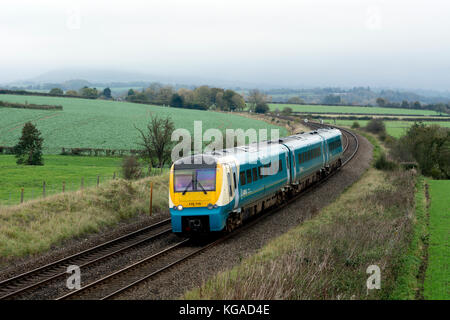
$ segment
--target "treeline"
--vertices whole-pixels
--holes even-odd
[[[73,90],[69,90],[65,92],[58,88],[54,88],[47,93],[43,92],[39,92],[22,90],[16,90],[0,89],[0,94],[24,95],[39,96],[63,97],[81,98],[90,99],[96,99],[100,97],[96,88],[92,88],[98,93],[96,95],[89,94],[85,94],[90,91],[81,91],[82,89],[78,91]]]
[[[244,98],[238,93],[230,89],[226,90],[221,88],[210,87],[205,85],[193,89],[181,88],[177,90],[170,86],[164,86],[158,83],[154,83],[147,88],[140,91],[130,89],[125,97],[126,101],[142,103],[146,103],[160,105],[166,105],[178,108],[184,108],[204,110],[212,109],[226,111],[242,111],[246,106]]]
[[[406,164],[417,163],[422,173],[426,176],[430,176],[435,179],[450,179],[450,129],[436,125],[426,125],[422,123],[415,123],[407,129],[406,134],[398,139],[396,139],[388,135],[384,124],[380,119],[372,119],[366,124],[365,130],[377,135],[389,148],[389,152],[390,158],[400,163]],[[374,164],[379,169],[383,169],[392,170],[399,166],[397,163],[388,159],[383,152]],[[351,128],[359,128],[359,124],[356,121]]]
[[[381,107],[398,108],[408,109],[423,110],[433,110],[440,113],[450,113],[450,104],[438,103],[422,104],[418,101],[410,101],[404,100],[400,103],[396,102],[391,102],[384,98],[379,97],[376,100],[377,105]]]
[[[391,150],[393,157],[401,161],[407,161],[416,160],[418,163],[423,174],[438,179],[450,179],[450,129],[436,125],[427,126],[422,123],[416,123],[407,130],[406,134],[396,141]]]
[[[53,105],[40,105],[32,104],[24,103],[26,104],[19,103],[15,103],[0,101],[0,107],[15,108],[26,109],[30,109],[49,110],[63,110],[63,106]]]

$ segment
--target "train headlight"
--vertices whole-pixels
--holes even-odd
[[[177,206],[175,204],[173,207],[174,210],[177,210]]]
[[[213,207],[215,208],[218,208],[218,205],[216,204],[215,203]]]
[[[213,209],[213,206],[210,202],[207,206],[209,210],[210,208],[210,210]]]
[[[180,211],[183,210],[183,206],[182,205],[178,205],[177,209]]]

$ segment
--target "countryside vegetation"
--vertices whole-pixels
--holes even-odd
[[[3,178],[0,187],[0,263],[6,263],[19,257],[39,254],[70,239],[104,230],[148,212],[150,182],[154,185],[153,205],[155,218],[167,216],[168,171],[171,132],[177,128],[185,128],[192,132],[194,119],[203,121],[203,129],[281,129],[281,135],[299,131],[304,118],[310,118],[310,113],[364,114],[372,118],[363,120],[335,120],[330,123],[351,127],[374,145],[372,165],[356,183],[343,192],[337,200],[317,213],[309,220],[270,242],[254,255],[247,258],[230,270],[224,271],[183,295],[190,299],[448,299],[448,262],[448,222],[450,163],[450,122],[443,114],[448,112],[448,105],[432,103],[391,102],[386,98],[376,99],[377,106],[309,105],[299,96],[290,97],[287,104],[270,103],[273,97],[262,91],[254,90],[243,92],[205,86],[190,89],[151,84],[147,89],[130,89],[120,97],[114,97],[110,88],[98,89],[85,86],[77,91],[52,88],[49,93],[28,95],[0,94],[0,151],[17,154],[0,154],[0,174]],[[380,266],[382,275],[382,289],[368,292],[365,285],[367,277],[366,269],[371,263]],[[443,119],[438,121],[380,120],[377,115],[395,115]],[[343,104],[334,92],[325,97],[328,104]],[[27,190],[24,203],[17,206],[20,187]],[[100,149],[110,156],[80,156],[80,154],[100,154]],[[43,180],[46,184],[46,193],[43,199]],[[44,164],[31,167],[25,164]]]
[[[403,140],[387,144],[385,128],[382,122],[374,120],[361,133],[374,145],[372,167],[353,185],[342,193],[337,200],[320,211],[311,219],[295,227],[285,234],[271,241],[255,254],[243,260],[239,265],[218,274],[201,285],[185,293],[184,299],[407,299],[449,299],[448,280],[448,264],[449,260],[448,239],[450,205],[448,195],[443,193],[448,189],[448,180],[428,180],[414,168],[403,169],[399,163],[392,161],[391,152],[401,144],[406,153],[412,154],[417,146],[429,149],[421,151],[425,153],[435,148],[442,135],[435,132],[442,130],[447,134],[450,130],[415,124]],[[373,264],[381,268],[382,280],[381,290],[367,290],[366,283],[367,278],[366,267]],[[418,170],[432,160],[434,168],[441,168],[435,155],[429,154],[428,160],[418,159]],[[430,196],[428,190],[430,182],[444,186],[441,190],[434,189],[435,196]],[[420,142],[425,136],[429,138],[427,146]],[[441,178],[446,174],[444,169],[437,169]],[[416,131],[426,131],[422,135]],[[450,161],[447,156],[446,165]],[[448,135],[444,140],[449,141]]]

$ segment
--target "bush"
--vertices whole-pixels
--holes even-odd
[[[358,122],[356,121],[354,121],[351,127],[351,128],[356,129],[360,128],[360,126]]]
[[[282,110],[282,114],[287,116],[291,114],[293,111],[291,107],[286,107]]]
[[[387,132],[384,124],[383,121],[378,119],[374,118],[367,123],[366,128],[365,126],[366,131],[376,134],[379,134]]]
[[[259,113],[263,114],[267,112],[269,110],[269,106],[264,102],[262,102],[257,104],[255,109],[255,113]]]
[[[137,158],[134,156],[126,156],[128,157],[124,157],[122,164],[122,169],[123,177],[128,180],[139,179],[142,175],[142,170]]]
[[[375,164],[375,168],[379,169],[380,170],[393,170],[397,168],[397,164],[395,162],[389,161],[384,153],[381,153],[379,158],[376,160]]]

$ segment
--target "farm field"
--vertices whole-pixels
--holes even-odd
[[[100,176],[100,184],[113,178],[114,172],[119,176],[121,159],[116,157],[91,157],[48,155],[44,156],[44,166],[35,166],[17,165],[13,155],[0,155],[0,177],[2,177],[0,185],[0,205],[10,205],[20,203],[20,198],[21,188],[24,188],[24,201],[42,197],[43,189],[43,181],[46,181],[46,195],[49,195],[62,192],[62,185],[65,180],[65,191],[78,190],[81,186],[81,179],[84,178],[84,187],[96,186],[97,180],[97,176]]]
[[[392,136],[398,138],[405,134],[406,129],[415,123],[412,121],[383,121],[386,127],[387,133]],[[327,123],[350,127],[355,121],[362,127],[366,126],[368,120],[338,120],[334,121],[330,120],[323,122]],[[424,124],[429,125],[436,124],[442,127],[446,127],[450,128],[450,121],[423,121]]]
[[[432,115],[436,116],[440,114],[431,110],[418,110],[410,109],[392,108],[370,107],[348,106],[336,106],[314,105],[305,105],[283,104],[275,104],[271,103],[273,104],[269,104],[270,110],[274,111],[278,108],[281,112],[285,107],[290,107],[295,112],[301,112],[334,113],[347,113],[370,114],[391,114],[414,115]]]
[[[427,299],[450,299],[450,271],[449,267],[450,259],[450,244],[449,240],[450,228],[450,180],[428,180],[431,203],[429,214],[429,231],[430,235],[428,251],[428,265],[425,276],[424,287],[424,297]]]
[[[9,102],[57,105],[63,105],[63,111],[53,111],[0,108],[0,145],[9,146],[15,145],[20,135],[23,124],[28,121],[32,121],[42,133],[44,140],[44,154],[59,154],[62,147],[69,148],[133,149],[137,148],[138,133],[134,126],[144,128],[151,115],[165,116],[170,115],[177,128],[184,128],[192,132],[195,120],[203,120],[203,132],[209,128],[216,128],[220,130],[240,128],[244,129],[253,128],[257,130],[262,128],[273,129],[279,128],[281,136],[287,134],[287,130],[264,122],[232,114],[156,106],[124,102],[70,98],[9,95],[0,95],[0,100]]]

